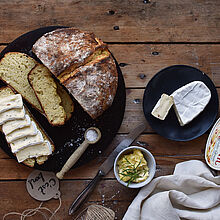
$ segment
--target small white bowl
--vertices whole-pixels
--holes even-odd
[[[127,148],[126,148],[119,153],[114,162],[114,172],[115,176],[118,181],[118,182],[127,187],[132,188],[139,188],[144,186],[148,184],[153,178],[155,174],[156,168],[156,163],[154,158],[152,154],[146,149],[142,147],[135,146],[131,146]],[[139,149],[143,154],[145,159],[146,159],[149,170],[149,174],[148,178],[144,181],[139,183],[131,183],[127,186],[128,183],[121,180],[118,173],[118,167],[117,163],[119,159],[123,155],[127,154],[132,153],[134,149]]]

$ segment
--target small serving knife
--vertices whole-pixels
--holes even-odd
[[[115,149],[108,157],[100,167],[95,177],[94,178],[87,186],[78,196],[72,204],[69,209],[69,215],[72,215],[78,208],[82,203],[89,195],[95,187],[98,181],[110,171],[113,166],[114,161],[119,152],[127,147],[144,131],[146,127],[146,124],[144,123],[139,125],[134,129],[133,129],[125,139],[119,143]]]

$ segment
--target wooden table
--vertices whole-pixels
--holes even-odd
[[[220,79],[220,0],[154,0],[148,1],[136,0],[128,0],[124,1],[118,0],[93,1],[43,0],[39,1],[29,0],[0,0],[0,51],[13,40],[22,34],[37,28],[52,25],[63,25],[70,26],[93,32],[110,46],[111,50],[121,67],[126,84],[127,101],[124,119],[116,138],[115,142],[122,140],[131,129],[140,122],[145,120],[142,109],[142,99],[145,86],[155,73],[166,66],[177,64],[187,64],[198,68],[208,74],[216,86],[219,93]],[[156,176],[171,174],[176,163],[187,160],[196,159],[204,161],[204,150],[208,132],[195,140],[186,142],[177,142],[168,140],[158,135],[148,126],[146,130],[138,139],[144,146],[152,152],[156,159],[157,167]],[[0,149],[0,219],[6,213],[12,211],[21,212],[28,208],[36,208],[40,203],[32,199],[25,190],[25,182],[32,169],[19,164],[14,160],[10,158]],[[62,205],[57,214],[58,219],[73,219],[67,214],[69,206],[74,199],[95,175],[101,163],[114,148],[106,146],[106,150],[97,158],[84,166],[70,171],[60,183],[60,190],[62,194]],[[98,185],[84,206],[85,207],[91,204],[100,204],[111,208],[115,211],[117,219],[121,219],[130,203],[138,192],[138,190],[127,189],[118,183],[111,171]],[[58,200],[52,200],[43,205],[53,210],[58,206]],[[42,219],[38,216],[30,219]],[[12,217],[7,219],[16,219]]]

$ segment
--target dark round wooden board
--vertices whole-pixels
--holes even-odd
[[[218,95],[215,86],[211,80],[206,74],[195,68],[190,66],[182,65],[175,65],[166,68],[160,71],[151,79],[146,87],[143,100],[143,107],[145,116],[151,127],[160,135],[172,140],[181,141],[188,141],[198,137],[205,133],[213,124],[217,116],[218,112]],[[163,93],[165,93],[169,95],[179,88],[193,81],[202,81],[210,89],[211,93],[211,98],[208,104],[202,112],[194,119],[188,124],[184,126],[180,126],[178,120],[174,111],[173,107],[172,107],[164,121],[158,119],[151,115],[151,111]]]
[[[115,59],[118,73],[118,87],[112,106],[104,112],[101,116],[94,120],[85,112],[78,103],[74,100],[74,111],[71,118],[64,126],[58,127],[53,127],[48,123],[47,119],[29,104],[25,102],[26,105],[33,115],[53,141],[56,147],[55,151],[51,157],[42,165],[35,165],[36,169],[51,171],[55,172],[60,170],[68,158],[83,141],[84,139],[84,133],[87,128],[92,127],[98,127],[102,133],[102,137],[98,143],[89,146],[88,148],[79,160],[74,166],[75,167],[85,164],[99,155],[107,148],[115,136],[122,122],[124,114],[126,98],[125,86],[123,76],[116,60]],[[40,62],[33,53],[31,49],[36,40],[44,34],[54,30],[65,26],[50,26],[37,29],[27,33],[19,37],[7,46],[0,54],[0,60],[4,55],[5,53],[14,51],[18,52],[22,52],[27,54]],[[0,135],[0,147],[11,157],[16,159],[14,155],[11,152],[5,139],[3,134]],[[0,86],[4,86],[4,82],[0,82]]]

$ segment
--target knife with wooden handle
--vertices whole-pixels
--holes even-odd
[[[114,161],[119,152],[127,147],[144,131],[146,127],[146,124],[144,123],[139,125],[134,129],[133,129],[125,139],[119,143],[115,149],[108,157],[100,167],[95,177],[94,178],[87,186],[78,196],[72,204],[69,209],[69,215],[72,215],[78,208],[82,203],[85,200],[95,187],[98,181],[104,176],[112,169]]]

